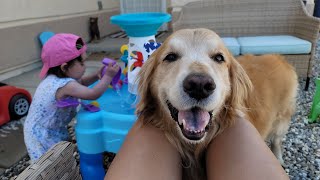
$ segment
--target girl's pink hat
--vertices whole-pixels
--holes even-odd
[[[73,34],[67,34],[61,33],[53,36],[43,45],[42,49],[41,58],[43,62],[43,66],[39,76],[42,80],[45,77],[49,69],[49,68],[58,66],[69,61],[74,59],[79,56],[86,51],[87,47],[82,40],[81,37],[77,36]],[[78,42],[79,44],[79,40],[83,45],[80,49],[76,47],[76,43]]]

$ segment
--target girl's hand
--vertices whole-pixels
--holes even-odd
[[[107,76],[111,78],[111,79],[116,75],[120,68],[118,64],[117,63],[113,65],[112,64],[108,64],[106,70],[105,74],[103,75],[106,76]]]

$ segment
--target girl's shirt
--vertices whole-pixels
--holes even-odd
[[[76,107],[71,107],[61,108],[57,107],[56,102],[56,93],[58,89],[64,86],[68,83],[75,80],[71,78],[60,78],[54,75],[48,75],[39,85],[34,95],[33,100],[30,107],[29,112],[25,121],[25,128],[32,129],[37,126],[49,130],[54,130],[65,129],[67,125],[72,119],[76,114]]]

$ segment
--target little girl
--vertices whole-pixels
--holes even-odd
[[[67,125],[76,114],[76,107],[58,108],[56,105],[57,100],[61,100],[67,98],[76,98],[91,100],[96,99],[100,96],[107,90],[108,86],[120,68],[117,64],[113,65],[109,64],[104,76],[100,80],[91,90],[87,86],[98,80],[100,76],[101,70],[91,75],[84,77],[85,69],[84,61],[86,57],[86,46],[80,37],[72,34],[57,34],[52,37],[44,44],[41,55],[43,63],[43,67],[41,71],[40,76],[43,80],[36,89],[31,106],[24,125],[24,138],[28,153],[33,163],[50,149],[53,145],[61,141],[69,139]]]

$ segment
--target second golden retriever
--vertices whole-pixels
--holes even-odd
[[[185,29],[173,33],[158,50],[156,50],[141,69],[139,83],[139,94],[141,98],[137,108],[138,120],[146,124],[150,124],[161,129],[165,134],[169,141],[174,145],[181,155],[184,165],[184,179],[205,179],[203,159],[206,147],[215,136],[233,123],[238,116],[248,119],[257,129],[263,138],[271,141],[271,149],[282,164],[281,142],[288,129],[291,118],[295,110],[296,97],[298,85],[296,73],[291,65],[289,65],[283,57],[278,55],[268,55],[258,56],[248,55],[240,57],[236,60],[227,49],[219,36],[212,31],[205,29]]]

